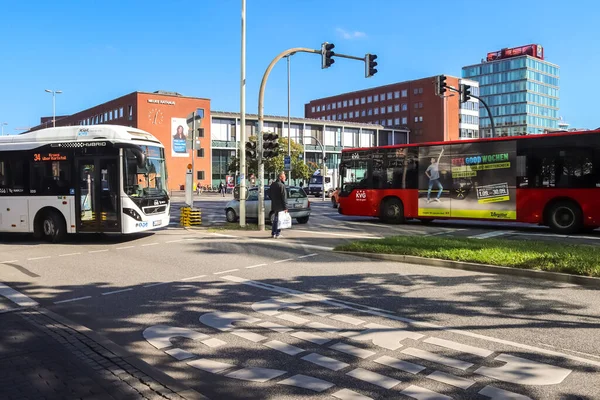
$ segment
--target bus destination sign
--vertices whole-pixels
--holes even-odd
[[[48,154],[35,153],[33,159],[34,162],[55,161],[66,161],[68,157],[64,154],[58,153],[46,153]]]

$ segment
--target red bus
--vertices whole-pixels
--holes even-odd
[[[592,230],[600,227],[600,129],[588,131],[416,144],[411,144],[365,148],[344,149],[341,156],[340,173],[339,213],[344,215],[377,217],[386,222],[401,223],[408,219],[419,219],[425,224],[437,219],[465,219],[522,222],[549,226],[553,231],[565,234]]]

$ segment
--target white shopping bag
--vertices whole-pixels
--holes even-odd
[[[283,211],[278,213],[278,229],[287,229],[291,228],[292,224],[292,220],[291,217],[288,212]]]

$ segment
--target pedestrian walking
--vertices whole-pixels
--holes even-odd
[[[220,182],[219,187],[219,193],[221,193],[224,198],[225,196],[225,187],[222,182]]]
[[[286,177],[285,172],[281,172],[276,180],[270,185],[270,189],[269,194],[271,201],[271,210],[273,213],[272,230],[271,234],[272,238],[279,238],[281,235],[281,231],[278,227],[279,217],[279,212],[283,211],[288,213],[287,206],[287,193],[286,189],[285,184]]]

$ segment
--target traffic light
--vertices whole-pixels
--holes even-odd
[[[446,81],[446,76],[442,75],[440,75],[436,77],[436,93],[438,96],[442,96],[446,91],[447,84]]]
[[[263,158],[269,159],[272,158],[277,157],[279,149],[279,145],[278,141],[279,135],[272,133],[263,133]]]
[[[460,102],[463,103],[468,101],[471,97],[471,87],[468,85],[464,84],[460,84]]]
[[[374,76],[378,71],[375,67],[379,64],[373,60],[377,59],[377,55],[371,54],[366,54],[365,59],[365,77],[368,78]]]
[[[334,44],[326,42],[324,42],[321,47],[322,63],[322,69],[324,69],[329,67],[336,61],[331,57],[335,56],[335,54],[332,50],[335,46]]]
[[[256,159],[257,155],[256,149],[257,145],[258,144],[254,141],[248,141],[245,145],[245,153],[247,158],[250,159]]]

